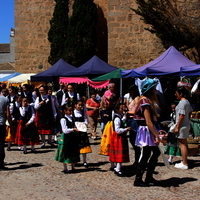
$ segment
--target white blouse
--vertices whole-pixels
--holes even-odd
[[[115,118],[114,121],[114,127],[117,134],[120,134],[125,132],[126,131],[128,130],[126,128],[122,128],[120,127],[121,125],[121,120],[125,119],[121,117],[123,116],[118,115],[120,114],[115,113],[115,116],[119,116]]]
[[[55,119],[57,115],[57,114],[54,102],[53,101],[51,96],[51,102],[52,110],[54,118]],[[34,105],[35,110],[37,110],[42,106],[38,103],[41,103],[39,101],[39,97],[37,97]],[[47,102],[49,101],[49,95],[41,95],[42,100],[46,100],[44,101]]]
[[[66,93],[64,93],[62,99],[61,106],[67,103],[66,99],[65,101],[66,97]],[[71,98],[75,97],[74,96],[74,92],[70,92],[72,93],[68,92],[68,96]],[[75,93],[77,94],[77,100],[80,100],[80,96],[79,93]]]
[[[68,128],[66,121],[66,119],[65,118],[61,118],[60,122],[62,131],[63,133],[67,134],[74,131],[74,129],[72,128]],[[72,122],[72,116],[71,115],[69,116],[70,115],[65,115],[66,118],[71,122]]]
[[[20,114],[22,117],[25,117],[26,112],[28,112],[28,110],[29,106],[25,107],[21,107],[19,108]],[[33,122],[35,118],[35,113],[32,105],[31,107],[30,105],[31,109],[31,113],[32,113],[31,117],[27,123],[33,123]]]
[[[77,111],[79,110],[74,109],[74,116],[78,118],[81,117],[82,117],[82,111]],[[84,122],[87,126],[88,124],[88,120],[85,110],[85,108],[83,114],[84,112]]]

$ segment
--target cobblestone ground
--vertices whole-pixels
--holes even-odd
[[[40,145],[36,146],[37,150],[37,153],[31,153],[25,154],[18,150],[16,146],[12,146],[12,151],[6,151],[6,158],[5,160],[9,169],[5,171],[0,171],[0,200],[20,200],[24,199],[39,200],[67,200],[84,199],[99,200],[103,199],[110,200],[133,199],[144,200],[149,199],[154,200],[159,199],[177,200],[190,199],[195,200],[200,199],[200,183],[199,179],[200,175],[200,156],[189,157],[190,170],[183,170],[175,169],[173,165],[168,168],[164,165],[161,157],[159,158],[159,162],[156,170],[158,174],[154,175],[155,178],[163,181],[163,186],[143,188],[133,186],[134,175],[135,173],[131,165],[134,161],[133,157],[134,151],[130,146],[130,156],[131,162],[123,165],[126,173],[126,177],[118,177],[109,170],[110,166],[107,156],[98,155],[100,140],[91,140],[92,153],[88,155],[88,162],[90,166],[87,170],[83,167],[81,161],[76,167],[78,173],[70,174],[62,174],[63,167],[62,164],[54,160],[56,148],[50,148],[40,149]],[[176,162],[180,160],[180,158],[176,158]]]

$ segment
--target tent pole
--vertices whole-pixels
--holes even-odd
[[[89,85],[87,85],[88,89],[87,90],[88,96],[88,100],[90,97],[90,89]]]
[[[120,78],[120,92],[121,102],[122,104],[122,78]]]

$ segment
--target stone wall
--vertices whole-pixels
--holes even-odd
[[[49,62],[48,64],[49,48],[50,46],[47,38],[47,34],[50,26],[49,21],[51,18],[53,11],[54,4],[54,0],[44,0],[46,1],[40,0],[15,0],[15,51],[16,67],[16,71],[24,73],[35,73],[39,72],[38,67],[40,65],[44,66],[43,67],[42,71],[50,67]]]
[[[143,28],[148,25],[145,25],[142,20],[140,20],[141,17],[135,14],[130,8],[136,8],[136,4],[135,1],[129,0],[108,0],[108,5],[109,10],[108,15],[108,25],[109,23],[108,30],[108,59],[110,64],[118,67],[119,68],[128,68],[126,69],[135,68],[141,66],[145,64],[159,56],[164,49],[163,48],[159,40],[154,36]]]
[[[99,20],[97,28],[97,48],[98,50],[97,55],[110,64],[122,68],[135,68],[147,63],[151,60],[156,58],[164,50],[158,39],[147,31],[144,30],[144,25],[139,16],[138,16],[129,8],[136,6],[133,0],[95,0],[94,2],[98,5]],[[24,73],[37,73],[45,70],[50,67],[48,60],[50,49],[50,45],[47,38],[47,34],[49,29],[49,20],[51,19],[54,8],[54,0],[15,0],[15,51],[16,71]],[[39,64],[43,66],[43,69],[38,69]]]

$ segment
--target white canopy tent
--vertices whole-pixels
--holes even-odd
[[[12,73],[4,73],[6,74],[2,73],[0,74],[0,78],[6,77],[7,76],[11,74]]]
[[[31,75],[32,76],[36,74],[33,73],[30,73],[26,74],[21,74],[17,76],[12,78],[7,81],[8,85],[12,84],[16,84],[23,83],[24,84],[25,83],[29,83]]]

